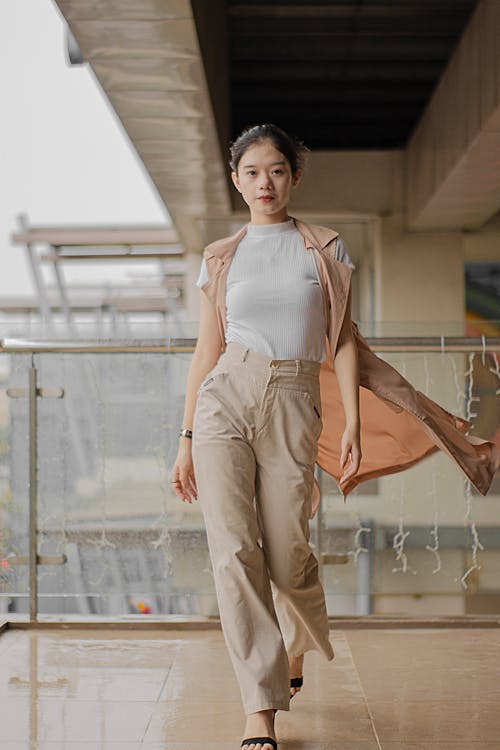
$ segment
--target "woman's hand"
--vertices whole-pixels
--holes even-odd
[[[340,478],[339,484],[343,484],[358,472],[361,460],[360,433],[359,428],[346,427],[342,436],[341,443],[341,448],[340,467],[345,470]],[[349,464],[347,464],[348,457],[350,460]]]
[[[192,503],[193,499],[197,499],[197,491],[192,458],[190,438],[181,437],[178,452],[172,473],[172,489],[183,501]]]

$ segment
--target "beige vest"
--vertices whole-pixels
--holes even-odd
[[[481,494],[487,494],[499,462],[499,450],[495,444],[481,438],[463,434],[473,426],[466,419],[451,414],[412,386],[398,371],[375,354],[360,333],[356,324],[352,322],[353,337],[357,345],[360,374],[360,416],[362,461],[357,474],[339,488],[345,498],[357,485],[365,480],[401,471],[413,465],[439,449],[443,450],[465,473]],[[349,296],[352,268],[334,258],[337,231],[291,217],[303,238],[305,251],[314,252],[321,280],[327,325],[327,358],[321,363],[320,377],[323,429],[318,442],[317,464],[339,482],[342,472],[340,465],[340,445],[345,419],[341,396],[334,368],[334,358]],[[201,288],[215,306],[222,344],[225,349],[226,311],[226,280],[232,258],[239,242],[246,233],[246,224],[237,233],[210,243],[204,250],[209,279]],[[316,512],[320,501],[319,485],[315,481],[311,518]]]

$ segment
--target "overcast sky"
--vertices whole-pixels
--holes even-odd
[[[26,213],[31,224],[170,224],[170,219],[142,165],[88,65],[69,67],[66,50],[65,23],[53,0],[0,0],[0,297],[29,294],[34,291],[23,248],[11,243],[10,234],[18,228],[17,214]],[[84,280],[118,272],[108,266],[99,270],[85,268],[79,263],[67,272],[69,279]]]

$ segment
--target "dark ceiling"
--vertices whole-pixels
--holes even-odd
[[[259,0],[226,0],[228,19],[232,124],[232,140],[246,127],[258,123],[273,122],[299,137],[312,149],[383,149],[404,147],[477,4],[477,0],[328,0],[314,2]]]

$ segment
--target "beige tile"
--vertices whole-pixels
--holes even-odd
[[[195,742],[144,742],[141,746],[141,750],[238,750],[239,744],[239,739],[226,742],[203,742],[199,743]],[[279,750],[334,750],[333,746],[331,741],[321,742],[305,742],[297,740],[284,741],[278,738],[279,742],[278,746]],[[341,750],[379,750],[379,746],[374,739],[363,741],[342,741]],[[71,747],[67,750],[73,750]]]
[[[346,636],[353,658],[359,671],[369,672],[377,668],[389,669],[402,668],[415,670],[440,669],[474,669],[491,668],[500,647],[500,630],[485,629],[467,630],[438,630],[428,631],[424,630],[348,632]]]
[[[414,669],[395,668],[391,669],[379,669],[368,675],[360,671],[360,677],[364,693],[369,703],[373,701],[389,701],[400,704],[431,701],[440,702],[466,701],[472,706],[481,704],[484,700],[500,702],[500,683],[493,673],[483,674],[472,669],[440,669],[434,667]]]
[[[179,743],[224,742],[234,742],[241,738],[245,723],[245,718],[242,708],[235,705],[234,710],[229,710],[227,705],[220,703],[198,703],[183,701],[172,701],[159,704],[155,710],[144,738],[144,742],[174,741]],[[348,703],[344,701],[341,705],[313,704],[296,705],[290,712],[279,711],[277,715],[275,724],[277,736],[285,742],[308,742],[312,744],[331,740],[340,741],[355,740],[366,741],[371,740],[374,735],[364,701]]]
[[[162,702],[175,700],[180,701],[185,700],[197,702],[216,702],[225,701],[241,703],[240,692],[231,662],[224,641],[205,643],[186,643],[177,650],[175,659],[169,672],[158,700]]]
[[[233,741],[238,738],[243,730],[245,722],[245,716],[240,702],[227,705],[223,703],[211,702],[196,702],[184,700],[182,701],[169,701],[157,704],[153,713],[145,735],[142,741],[147,742],[156,741],[199,742],[212,740],[217,741]]]
[[[0,633],[0,655],[4,655],[20,638],[22,635],[22,633],[18,631],[12,631],[8,630]]]
[[[437,743],[427,741],[423,742],[400,741],[392,742],[384,742],[382,750],[500,750],[500,742],[465,742],[448,742],[439,740]]]
[[[499,630],[482,630],[384,631],[347,633],[347,638],[363,688],[368,700],[409,702],[435,700],[443,701],[466,700],[472,703],[481,701],[485,698],[500,700],[500,682],[498,678],[498,654],[500,647],[500,634]]]
[[[0,718],[1,736],[4,741],[25,741],[33,738],[39,741],[71,741],[86,742],[117,741],[138,742],[143,737],[154,708],[155,703],[120,701],[122,702],[38,700],[33,708],[28,699],[11,700],[7,699],[0,702]]]
[[[373,728],[367,711],[366,704],[363,700],[350,702],[345,701],[338,703],[323,703],[315,705],[311,703],[297,704],[290,712],[279,712],[275,724],[279,738],[286,743],[297,743],[297,750],[306,742],[312,744],[331,742],[330,748],[334,748],[340,742],[344,749],[344,743],[372,742],[375,738]]]
[[[169,670],[116,670],[96,670],[88,668],[73,669],[69,668],[50,668],[46,666],[31,670],[23,664],[20,668],[13,667],[8,675],[0,674],[0,699],[26,698],[33,695],[38,699],[72,700],[139,701],[156,702],[164,686]]]
[[[98,639],[83,632],[80,640],[72,634],[65,639],[60,633],[54,634],[28,632],[3,653],[0,669],[0,699],[26,697],[34,693],[37,698],[96,700],[120,700],[157,701],[177,652],[186,645],[186,641],[147,640],[131,638],[112,638]]]
[[[460,667],[468,663],[474,665],[480,662],[487,663],[491,657],[496,655],[500,646],[500,629],[430,629],[358,631],[347,631],[346,638],[356,663],[377,663],[387,666],[417,666],[422,663],[431,664],[454,664]]]
[[[497,700],[487,703],[470,705],[467,701],[455,701],[451,702],[441,701],[396,703],[392,702],[370,701],[369,706],[379,738],[384,749],[387,742],[408,741],[426,743],[452,742],[485,743],[497,742],[500,735],[500,714]]]
[[[91,742],[74,742],[66,741],[46,742],[42,741],[31,743],[28,741],[21,741],[17,742],[1,742],[1,750],[97,750],[95,743]],[[142,746],[140,742],[129,742],[119,741],[117,742],[99,742],[98,750],[141,750]]]
[[[232,667],[215,663],[207,664],[206,659],[198,669],[187,660],[178,660],[168,673],[158,699],[159,702],[176,701],[213,702],[241,703],[240,690]]]

